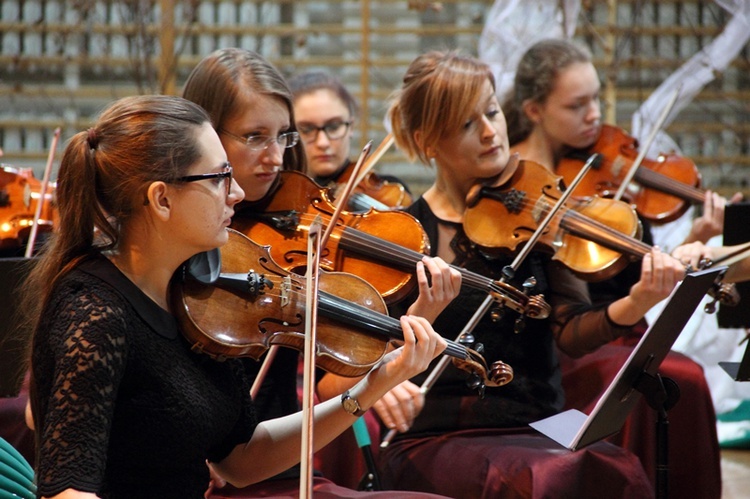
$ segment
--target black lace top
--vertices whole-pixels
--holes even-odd
[[[526,319],[524,330],[515,333],[515,322],[519,314],[496,306],[480,320],[473,331],[477,343],[484,347],[483,355],[488,364],[500,359],[514,369],[514,379],[506,386],[487,388],[483,400],[466,383],[467,375],[450,364],[425,398],[425,406],[409,431],[396,437],[414,437],[461,429],[525,427],[528,423],[551,415],[562,409],[564,401],[556,344],[572,355],[583,355],[619,336],[629,333],[630,329],[616,326],[607,318],[604,308],[592,306],[585,284],[544,254],[532,252],[517,271],[512,284],[519,288],[526,278],[534,276],[539,282],[536,293],[542,293],[553,308],[551,318],[544,320]],[[441,255],[456,265],[493,279],[501,279],[503,267],[513,262],[511,257],[493,257],[482,252],[468,240],[461,225],[438,219],[424,199],[420,197],[407,211],[420,220],[430,240],[433,257],[441,246],[440,234],[455,233],[449,245],[453,255]],[[462,286],[461,294],[446,308],[433,324],[434,330],[454,341],[486,297],[486,292]],[[410,295],[390,309],[391,315],[399,316],[416,297]],[[421,384],[432,369],[428,369],[412,381]]]
[[[32,398],[37,429],[38,495],[52,496],[68,488],[97,493],[102,497],[147,498],[202,498],[210,480],[205,460],[220,461],[238,444],[248,441],[256,425],[256,418],[249,396],[249,385],[237,360],[219,362],[193,352],[179,331],[174,317],[154,303],[105,258],[99,257],[82,264],[59,282],[45,311],[35,339],[32,362],[34,384]]]

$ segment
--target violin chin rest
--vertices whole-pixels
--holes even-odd
[[[520,163],[520,157],[518,153],[511,154],[507,163],[502,172],[498,175],[472,187],[466,197],[466,204],[468,208],[474,207],[481,198],[481,189],[484,187],[489,187],[494,188],[502,186],[510,180],[516,172]]]

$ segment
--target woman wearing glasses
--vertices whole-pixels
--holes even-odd
[[[346,182],[344,178],[354,166],[350,159],[350,149],[354,125],[358,112],[358,104],[340,80],[330,74],[319,71],[297,74],[288,81],[294,96],[294,108],[297,128],[306,153],[309,174],[319,185],[335,187]],[[350,198],[349,209],[353,211],[365,211],[371,207],[383,210],[404,206],[412,203],[409,190],[405,183],[393,176],[373,175],[367,179],[362,188],[366,197],[359,195]]]
[[[236,180],[245,192],[245,200],[237,206],[234,222],[254,216],[261,210],[267,195],[274,194],[279,170],[305,170],[305,156],[296,126],[292,94],[286,82],[277,69],[256,52],[234,48],[220,49],[205,57],[190,74],[183,90],[183,96],[206,109],[234,170]],[[297,381],[298,351],[284,348],[277,352],[255,400],[259,418],[263,420],[290,414],[298,410]],[[426,258],[417,268],[420,296],[407,313],[432,319],[457,294],[460,287],[460,275],[439,259]],[[410,389],[400,386],[386,396],[390,406],[382,417],[393,426],[406,429],[421,407],[417,387]],[[317,394],[322,399],[334,398],[349,387],[355,380],[326,374],[317,382]],[[213,497],[235,496],[251,496],[263,488],[280,487],[278,480],[245,491],[221,490]],[[255,379],[264,359],[260,362],[245,360],[250,379]],[[295,477],[291,487],[295,486],[299,472],[293,469],[277,478]],[[323,486],[333,490],[333,484],[318,480]],[[429,286],[427,279],[427,271],[432,278]],[[392,401],[404,400],[403,406]]]
[[[299,457],[301,415],[258,423],[244,372],[236,360],[220,362],[191,350],[170,310],[168,292],[171,276],[189,257],[225,244],[228,226],[243,192],[233,179],[227,157],[204,109],[179,97],[151,96],[121,99],[105,111],[93,127],[72,137],[62,157],[57,192],[62,223],[30,278],[27,304],[36,319],[32,355],[32,406],[37,432],[37,481],[39,497],[149,497],[202,498],[209,478],[206,459],[231,483],[244,484],[260,481],[293,464]],[[445,346],[424,319],[403,318],[404,345],[350,391],[363,407],[368,407],[397,383],[422,370]],[[316,445],[323,445],[356,421],[336,399],[316,406]]]

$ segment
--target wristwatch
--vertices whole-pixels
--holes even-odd
[[[341,403],[343,408],[347,413],[351,414],[356,417],[360,417],[366,413],[366,410],[363,410],[356,399],[350,396],[348,389],[342,394],[341,399]]]

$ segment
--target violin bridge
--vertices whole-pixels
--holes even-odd
[[[282,308],[288,305],[290,301],[290,295],[292,284],[290,276],[284,276],[280,288],[280,303]]]
[[[550,209],[550,204],[544,198],[540,198],[535,204],[532,210],[532,217],[538,224],[549,211]]]

